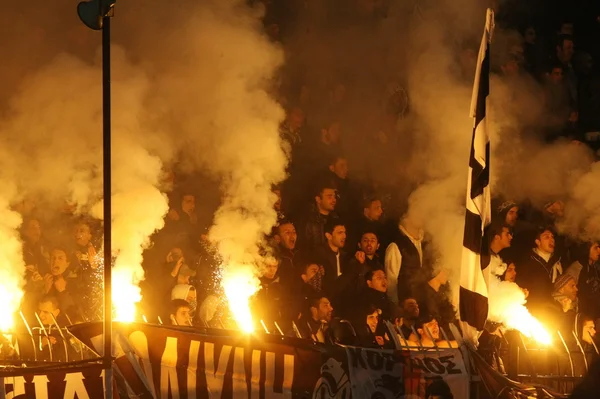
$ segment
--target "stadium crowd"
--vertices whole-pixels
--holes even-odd
[[[282,145],[289,158],[288,178],[272,190],[279,198],[275,206],[279,221],[268,238],[259,290],[250,302],[255,320],[264,322],[265,328],[321,342],[341,342],[381,348],[394,346],[383,322],[396,324],[406,342],[424,346],[452,346],[454,338],[448,325],[457,321],[446,272],[434,267],[436,256],[422,221],[407,214],[407,189],[400,180],[383,184],[378,175],[386,172],[385,158],[395,162],[390,154],[408,147],[401,122],[411,111],[408,102],[411,94],[397,84],[388,93],[379,115],[348,115],[352,103],[361,93],[345,70],[324,81],[311,80],[305,63],[291,55],[283,71],[277,95],[287,113],[279,131]],[[493,222],[486,234],[499,278],[522,287],[530,312],[566,332],[575,331],[585,345],[592,347],[596,321],[600,316],[600,247],[598,241],[582,241],[559,233],[557,222],[565,215],[563,198],[549,198],[545,204],[517,203],[509,198],[493,198]],[[597,150],[594,132],[600,128],[599,20],[600,9],[580,11],[569,3],[548,5],[534,11],[506,12],[508,2],[499,6],[496,24],[521,34],[492,67],[497,78],[509,81],[515,76],[528,74],[544,93],[540,100],[555,119],[551,125],[537,132],[545,141],[572,140]],[[219,255],[208,240],[205,195],[212,187],[201,177],[172,170],[167,174],[174,186],[164,227],[152,237],[153,245],[144,253],[143,301],[139,309],[148,319],[176,325],[227,327],[230,318],[218,287]],[[15,207],[24,217],[21,231],[27,275],[23,307],[28,315],[38,311],[42,324],[52,324],[50,314],[61,319],[60,324],[102,318],[101,222],[88,217],[75,216],[69,207],[52,213],[39,208],[43,202],[30,197]],[[288,52],[299,52],[297,43],[291,40],[303,26],[302,19],[319,12],[318,28],[361,22],[364,29],[386,17],[385,2],[361,0],[348,5],[346,15],[314,9],[312,2],[265,0],[264,31]],[[355,166],[345,144],[345,132],[355,120],[369,121],[371,126],[361,148],[365,162]],[[470,87],[479,43],[467,41],[456,46],[456,74],[464,77],[465,87]],[[342,335],[340,325],[349,325],[353,333]]]

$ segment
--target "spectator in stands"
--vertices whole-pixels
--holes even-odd
[[[281,278],[278,273],[280,259],[271,257],[266,259],[262,275],[259,279],[261,286],[260,290],[253,297],[251,306],[252,312],[256,317],[258,323],[261,319],[270,326],[275,322],[280,322],[287,317],[290,309],[285,293],[290,289],[284,285]],[[293,317],[297,315],[289,315]]]
[[[276,227],[275,240],[278,244],[278,254],[281,259],[281,262],[279,270],[279,274],[285,279],[291,279],[291,277],[295,272],[295,258],[297,254],[296,246],[297,238],[297,233],[294,224],[289,220],[285,219],[280,221],[279,225]]]
[[[402,319],[402,323],[400,327],[405,339],[408,339],[412,333],[412,329],[416,327],[416,323],[419,319],[420,311],[418,303],[416,299],[411,297],[405,299],[400,303],[401,309]]]
[[[575,47],[573,37],[569,35],[562,34],[558,36],[556,47],[556,59],[562,64],[563,68],[564,79],[567,86],[570,98],[571,104],[573,104],[575,109],[578,102],[578,90],[577,92],[578,80],[575,71],[571,63],[575,52]]]
[[[548,66],[545,75],[546,83],[544,87],[545,103],[546,110],[549,117],[548,122],[549,133],[545,136],[548,141],[552,141],[564,134],[569,122],[577,122],[577,113],[566,82],[564,78],[564,67],[558,60]]]
[[[319,141],[316,144],[311,152],[307,161],[310,165],[313,175],[328,168],[330,161],[338,154],[342,154],[340,142],[341,134],[341,125],[339,121],[334,119],[335,120],[328,120],[323,126],[320,131]]]
[[[40,221],[34,218],[31,218],[24,221],[21,228],[21,233],[23,241],[23,251],[25,264],[31,266],[42,275],[45,275],[49,270],[49,260],[50,256],[49,251],[42,237],[42,229]]]
[[[368,305],[363,305],[359,308],[357,320],[354,324],[356,330],[358,341],[358,345],[364,347],[381,349],[391,347],[391,343],[382,322],[381,310],[375,306],[370,304]]]
[[[516,275],[517,277],[516,267],[514,263],[510,263],[507,267],[507,268],[504,274],[503,279],[505,281],[512,282],[516,282]]]
[[[579,311],[579,306],[577,294],[578,290],[575,278],[569,273],[565,273],[557,278],[552,293],[553,302],[546,304],[547,315],[543,318],[550,321],[555,330],[560,330],[564,337],[572,337],[572,331],[577,332],[576,317]]]
[[[96,269],[100,263],[100,259],[98,258],[96,250],[92,242],[92,237],[90,224],[81,220],[75,227],[74,235],[75,243],[74,253],[73,254],[78,263],[77,269],[85,270]]]
[[[63,340],[62,336],[65,332],[61,335],[58,329],[72,324],[61,309],[59,301],[55,296],[47,295],[41,298],[39,302],[38,313],[41,322],[43,326],[39,336],[41,351],[39,355],[39,360],[64,361],[72,360],[75,353],[70,343]],[[65,353],[65,346],[67,350]]]
[[[348,178],[349,169],[347,160],[343,155],[337,154],[330,158],[328,167],[329,171],[329,177],[336,189],[337,199],[335,209],[342,219],[352,220],[356,209],[355,194]]]
[[[421,269],[423,265],[424,237],[424,232],[422,228],[422,224],[414,217],[405,216],[400,223],[397,231],[391,243],[386,250],[385,259],[385,269],[389,284],[388,287],[388,295],[393,303],[398,304],[400,300],[410,296],[414,296],[412,289],[414,285],[414,281],[420,277]]]
[[[325,184],[320,187],[318,192],[314,199],[314,208],[309,216],[304,229],[304,235],[301,239],[302,245],[308,249],[311,250],[321,247],[327,243],[325,235],[325,225],[332,219],[337,219],[338,217],[335,211],[337,200],[335,188],[332,184]]]
[[[353,248],[357,243],[360,244],[362,234],[366,232],[373,232],[378,238],[382,232],[382,225],[381,220],[383,213],[382,203],[380,199],[373,197],[369,197],[363,201],[363,213],[360,218],[356,221],[355,225],[351,230],[348,240],[349,248]]]
[[[328,298],[322,295],[318,295],[308,300],[308,309],[296,323],[300,334],[304,338],[311,339],[316,342],[325,342],[328,327],[333,318],[333,313],[334,309],[331,304]]]
[[[286,218],[285,213],[283,210],[282,205],[282,198],[281,189],[279,186],[275,187],[274,187],[272,191],[276,195],[277,199],[274,205],[274,209],[277,213],[277,220],[280,222]]]
[[[191,234],[195,233],[196,227],[198,223],[198,220],[196,212],[196,196],[192,193],[188,191],[185,191],[181,193],[177,207],[170,208],[167,219],[170,224],[173,224],[178,231],[184,231]]]
[[[73,271],[70,267],[71,263],[66,248],[61,246],[54,246],[50,253],[50,272],[44,276],[44,294],[53,296],[58,299],[61,309],[69,309],[77,308],[77,304],[79,300],[79,292],[80,278]]]
[[[48,326],[55,325],[55,319],[59,326],[63,327],[72,324],[69,320],[69,318],[65,313],[61,311],[60,305],[58,300],[55,296],[49,295],[45,295],[39,299],[38,313],[40,320],[44,326]]]
[[[169,317],[170,321],[172,325],[181,326],[191,326],[192,324],[191,308],[188,302],[182,299],[175,299],[171,301],[171,309]]]
[[[380,269],[366,272],[365,279],[367,288],[359,295],[359,303],[374,305],[380,310],[380,318],[383,320],[392,320],[392,305],[387,296],[387,279],[384,271]]]
[[[511,228],[515,228],[518,220],[518,216],[519,208],[517,204],[513,201],[504,201],[496,207],[497,217],[498,221],[505,224]]]
[[[302,298],[308,298],[313,296],[322,292],[323,277],[325,273],[323,266],[317,264],[309,261],[303,261],[301,269],[301,278],[304,284],[301,285],[302,289],[300,290]]]
[[[492,258],[491,263],[495,261],[499,263],[503,263],[503,260],[500,255],[500,252],[505,249],[510,247],[513,236],[510,226],[506,224],[497,223],[493,223],[489,228],[490,244],[490,254]],[[502,273],[505,271],[503,269]]]
[[[409,341],[416,345],[424,347],[428,347],[453,348],[459,347],[455,341],[448,341],[440,339],[440,327],[436,318],[436,317],[429,315],[423,315],[416,324],[417,336],[413,333],[409,339]]]
[[[365,232],[362,237],[359,248],[355,255],[348,263],[346,270],[336,280],[332,296],[340,313],[346,316],[346,310],[352,307],[356,300],[356,295],[366,289],[365,276],[370,272],[377,270],[383,270],[383,266],[379,261],[376,252],[379,246],[377,236],[371,232]]]
[[[415,297],[416,296],[420,309],[420,315],[435,315],[438,321],[445,331],[449,331],[448,325],[456,321],[456,312],[450,300],[450,287],[448,281],[448,273],[445,269],[431,271],[427,282],[418,284]]]
[[[323,285],[325,290],[330,290],[334,288],[334,283],[337,277],[347,270],[347,261],[342,250],[345,244],[346,238],[346,229],[344,223],[339,219],[333,219],[328,221],[324,229],[327,242],[317,252],[319,263],[324,269]]]
[[[597,264],[600,257],[600,245],[596,242],[587,242],[579,245],[574,254],[575,261],[570,265],[567,271],[574,275],[576,280],[582,309],[584,312],[596,317],[600,317],[600,271]]]
[[[298,106],[291,106],[286,114],[286,118],[281,125],[279,130],[280,136],[284,145],[284,150],[290,159],[295,148],[297,146],[302,142],[303,139],[301,131],[305,123],[305,115],[303,110]]]
[[[553,290],[552,286],[563,272],[560,256],[555,254],[555,241],[553,231],[548,228],[543,228],[538,230],[537,236],[535,240],[535,246],[530,252],[528,257],[517,263],[519,270],[519,275],[517,279],[519,286],[526,287],[529,291],[529,295],[527,305],[530,309],[541,306],[550,301],[551,295]]]
[[[186,284],[179,284],[174,286],[171,292],[171,300],[179,299],[184,300],[190,305],[190,310],[193,315],[196,310],[197,306],[197,296],[196,289],[192,285]]]

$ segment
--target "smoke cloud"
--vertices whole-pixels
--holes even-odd
[[[222,202],[214,216],[213,225],[209,232],[209,239],[216,245],[222,262],[222,284],[233,312],[244,329],[248,326],[247,300],[259,287],[258,278],[263,261],[262,240],[276,222],[276,214],[273,208],[276,197],[271,192],[272,185],[281,182],[285,177],[286,158],[280,146],[278,127],[284,116],[282,108],[274,101],[270,91],[273,78],[284,60],[282,50],[268,41],[260,24],[261,10],[248,8],[242,0],[204,2],[185,8],[169,8],[170,15],[164,23],[143,35],[131,35],[124,39],[136,45],[131,47],[134,55],[142,52],[151,77],[156,79],[153,86],[153,98],[148,104],[157,116],[153,119],[157,127],[171,134],[170,140],[157,140],[161,147],[168,146],[168,152],[163,147],[155,150],[164,157],[177,156],[180,166],[188,171],[202,170],[221,182]],[[129,12],[140,11],[132,3]],[[160,10],[153,9],[154,16]],[[156,7],[165,7],[157,2]]]

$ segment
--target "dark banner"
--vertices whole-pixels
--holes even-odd
[[[115,325],[117,366],[125,379],[129,397],[181,398],[350,398],[425,398],[431,384],[444,385],[457,397],[469,397],[469,379],[460,350],[456,349],[413,351],[378,350],[317,344],[304,340],[265,334],[247,335],[213,329],[207,335],[191,329],[133,323]],[[100,332],[100,325],[87,324],[73,329],[74,334],[90,345],[101,344],[94,339]]]
[[[122,397],[179,399],[206,398],[257,398],[332,398],[343,399],[426,398],[432,389],[451,391],[456,399],[469,397],[469,376],[466,371],[461,351],[457,349],[410,351],[379,350],[318,344],[294,338],[263,334],[247,335],[231,331],[213,330],[202,332],[193,329],[177,328],[146,324],[118,324],[114,324],[114,377]],[[0,375],[5,380],[0,398],[59,398],[98,399],[103,397],[104,375],[99,364],[87,365],[62,364],[45,367],[2,369]],[[102,323],[87,323],[70,327],[71,331],[85,344],[101,353],[102,339]]]
[[[27,398],[72,399],[104,399],[104,373],[100,364],[88,365],[72,366],[66,365],[55,367],[41,367],[19,368],[14,369],[6,368],[2,370],[3,382],[0,392],[0,398],[12,399]]]

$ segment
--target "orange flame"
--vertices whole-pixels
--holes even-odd
[[[249,303],[250,298],[260,289],[260,282],[254,272],[253,266],[249,265],[238,265],[234,266],[230,265],[224,269],[222,284],[225,294],[227,298],[229,307],[238,326],[241,330],[247,333],[252,333],[254,330],[254,324],[251,313]]]
[[[506,310],[505,324],[507,328],[517,330],[526,336],[533,339],[542,344],[549,345],[552,340],[550,335],[539,321],[529,313],[526,307],[520,304],[514,304],[513,306],[509,306]]]
[[[136,305],[141,299],[141,291],[139,287],[135,282],[131,270],[125,267],[113,267],[112,284],[112,298],[113,308],[115,312],[114,320],[122,322],[131,322],[135,321],[136,315]]]
[[[0,285],[0,302],[2,305],[0,308],[0,331],[10,331],[14,326],[14,314],[19,308],[21,299],[23,294],[22,290],[15,285],[5,283]]]

